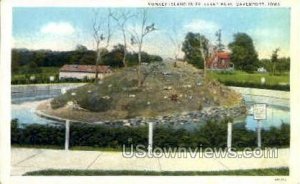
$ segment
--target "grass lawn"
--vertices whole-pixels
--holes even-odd
[[[215,72],[211,71],[207,74],[211,77],[226,85],[245,87],[252,87],[269,89],[288,90],[289,90],[289,74],[287,73],[273,76],[267,73],[254,73],[252,74],[241,71],[227,72],[228,73],[220,72]],[[265,79],[265,83],[263,86],[261,83],[261,78],[264,77]]]
[[[40,71],[41,72],[35,73],[27,73],[27,74],[16,72],[17,73],[12,73],[12,84],[21,84],[38,83],[50,83],[49,78],[50,76],[54,76],[56,78],[58,77],[59,69],[59,67],[39,67]],[[31,81],[30,82],[30,77],[33,76],[35,77],[35,82]]]
[[[103,147],[99,147],[83,146],[73,146],[69,148],[71,149],[69,150],[86,151],[99,151],[116,152],[121,152],[122,150],[121,146],[120,148]],[[64,148],[64,146],[46,145],[18,145],[14,144],[13,143],[12,148],[27,148],[42,149],[63,150]]]
[[[220,175],[233,176],[237,175],[242,176],[289,176],[289,168],[270,168],[268,169],[259,169],[243,170],[221,171],[164,171],[160,172],[156,171],[147,171],[125,170],[44,170],[29,172],[24,175],[29,176],[113,176],[132,175],[139,176],[143,175],[152,176],[213,176]]]

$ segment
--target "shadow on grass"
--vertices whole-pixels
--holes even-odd
[[[202,176],[223,175],[232,176],[236,175],[241,176],[289,176],[289,168],[285,167],[281,168],[256,169],[244,170],[219,171],[160,171],[162,172],[156,171],[148,171],[126,170],[51,170],[53,169],[47,170],[42,170],[38,171],[28,172],[23,175],[28,176],[122,176],[126,175],[141,176]]]

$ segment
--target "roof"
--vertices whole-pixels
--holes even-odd
[[[226,60],[230,59],[230,54],[227,52],[217,52],[217,57],[220,59],[226,59]]]
[[[96,69],[96,66],[94,65],[64,65],[60,70],[60,72],[82,72],[91,73],[95,73]],[[101,73],[110,73],[113,71],[110,68],[110,66],[104,65],[99,65],[98,68],[98,72]]]

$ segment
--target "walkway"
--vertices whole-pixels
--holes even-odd
[[[158,158],[139,158],[135,156],[131,158],[127,158],[123,157],[121,152],[86,151],[68,151],[60,150],[38,149],[16,148],[12,148],[12,165],[11,176],[17,176],[22,175],[29,171],[33,171],[47,169],[86,169],[93,170],[91,169],[104,170],[141,170],[164,171],[212,171],[229,170],[246,169],[265,168],[288,167],[289,153],[289,149],[278,149],[278,158],[229,158],[228,156],[224,158],[219,158],[215,155],[211,158],[199,158],[199,153],[193,159],[193,156],[188,154],[187,158],[168,158],[164,157]]]

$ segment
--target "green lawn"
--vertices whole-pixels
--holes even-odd
[[[243,170],[221,171],[160,171],[162,172],[154,171],[147,171],[125,170],[44,170],[29,172],[24,175],[27,176],[115,176],[130,175],[141,176],[145,175],[150,176],[214,176],[218,175],[235,176],[235,175],[242,176],[289,176],[289,168],[270,168],[268,169],[259,169]]]
[[[28,75],[46,74],[44,75],[55,75],[59,73],[59,71],[60,67],[39,67],[40,72],[36,74],[35,73],[29,74],[25,74],[21,72],[23,71],[16,72],[11,75],[15,76]]]
[[[55,77],[55,81],[53,82],[57,82],[58,75],[59,71],[59,67],[39,67],[39,70],[41,70],[37,73],[27,73],[25,74],[20,72],[12,73],[12,84],[21,84],[40,83],[50,83],[49,78],[50,76],[54,76]],[[35,76],[35,81],[31,81],[30,78],[31,76]]]
[[[225,72],[216,72],[210,71],[208,74],[210,77],[215,79],[226,85],[234,86],[247,87],[251,87],[269,89],[273,89],[284,90],[288,91],[289,89],[289,73],[278,75],[273,76],[267,73],[254,73],[252,74],[241,71]],[[261,79],[265,77],[265,84],[261,84]]]

